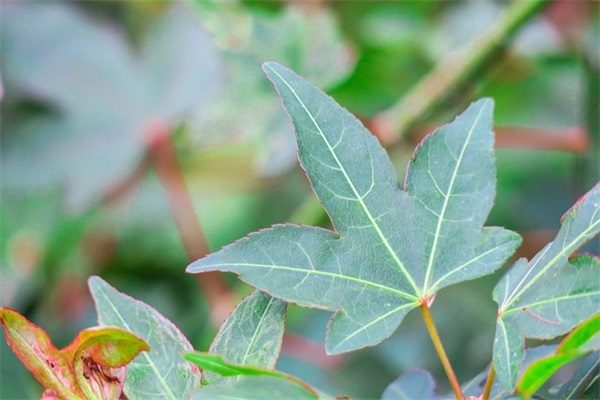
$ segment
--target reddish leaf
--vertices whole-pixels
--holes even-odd
[[[118,328],[106,327],[93,327],[80,332],[72,342],[61,351],[67,359],[74,360],[74,370],[78,381],[82,389],[89,397],[110,398],[119,398],[122,391],[126,373],[126,365],[130,362],[142,351],[149,351],[150,347],[144,340],[131,333]]]
[[[6,335],[7,343],[25,366],[46,389],[43,398],[52,398],[52,396],[68,399],[78,399],[84,397],[71,366],[72,361],[68,360],[54,345],[45,331],[29,321],[14,310],[2,307],[0,311],[0,321]]]

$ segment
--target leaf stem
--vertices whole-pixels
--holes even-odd
[[[492,362],[489,369],[488,374],[483,393],[482,394],[481,400],[489,400],[495,377],[495,371],[493,362]]]
[[[434,323],[428,306],[426,301],[422,301],[420,305],[420,309],[424,319],[426,326],[438,355],[443,366],[453,391],[457,399],[460,400],[464,399],[464,396],[450,362],[446,354]]]

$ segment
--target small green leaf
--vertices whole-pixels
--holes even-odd
[[[4,307],[0,309],[0,321],[6,335],[6,341],[18,358],[40,383],[46,389],[52,390],[56,396],[67,399],[79,399],[83,396],[72,367],[73,360],[57,349],[45,331],[28,320],[16,311]]]
[[[322,396],[314,390],[310,389],[292,381],[272,376],[245,376],[236,381],[227,382],[227,384],[210,386],[206,388],[198,390],[194,393],[194,398],[200,399],[223,400],[253,400],[276,399],[303,400],[315,400],[328,397]]]
[[[221,327],[210,347],[210,352],[221,356],[230,363],[243,365],[250,364],[271,370],[275,368],[276,362],[280,352],[284,330],[286,303],[257,290],[239,304],[236,309]],[[205,374],[204,378],[212,384],[217,383],[222,379],[211,374]]]
[[[217,384],[213,384],[209,385],[207,390],[203,390],[199,393],[205,396],[200,398],[213,398],[211,393],[218,393],[223,396],[232,388],[236,388],[233,393],[239,393],[237,396],[244,399],[252,399],[259,395],[263,398],[308,398],[329,398],[329,396],[324,394],[319,393],[313,388],[304,382],[290,375],[280,372],[256,366],[236,364],[230,363],[224,360],[221,355],[195,351],[196,352],[185,353],[183,357],[187,360],[197,365],[205,371],[210,371],[225,377],[242,377],[234,380],[224,380]],[[268,382],[277,382],[273,384],[269,383],[264,387],[259,386],[254,387],[259,380],[245,381],[244,379],[249,377],[276,378],[276,380],[268,380]],[[284,395],[278,392],[283,389],[293,391],[288,394]],[[243,388],[249,392],[241,391],[238,392],[238,388]],[[242,382],[250,382],[252,383],[239,384]]]
[[[281,377],[287,379],[289,375],[279,372],[256,366],[230,363],[222,359],[222,355],[195,351],[183,355],[184,359],[197,365],[202,369],[206,371],[210,371],[225,377],[245,375],[261,375]]]
[[[481,228],[493,203],[495,191],[495,170],[493,153],[492,102],[486,99],[475,103],[453,122],[427,137],[416,151],[402,189],[399,184],[387,155],[379,143],[355,118],[326,95],[290,70],[276,63],[265,63],[263,69],[278,91],[295,126],[300,163],[306,171],[315,192],[331,217],[336,231],[304,226],[280,225],[254,233],[230,246],[190,265],[187,271],[194,273],[218,270],[235,272],[245,281],[279,298],[305,306],[337,311],[329,325],[326,347],[329,353],[339,353],[377,344],[392,334],[409,311],[433,297],[438,290],[449,285],[485,275],[500,267],[520,243],[520,236],[500,228]]]
[[[123,390],[129,399],[147,399],[156,398],[173,400],[187,398],[192,390],[200,384],[200,373],[198,369],[181,358],[182,353],[194,350],[190,343],[176,326],[153,308],[146,304],[117,291],[99,277],[90,277],[89,282],[90,289],[95,302],[100,324],[119,327],[135,334],[146,341],[152,349],[141,354],[129,364],[127,379]]]
[[[519,380],[517,387],[520,393],[526,398],[530,397],[560,368],[564,365],[586,354],[588,351],[600,349],[600,314],[597,314],[573,330],[561,343],[553,355],[539,359],[529,366]]]
[[[524,338],[549,339],[568,332],[576,325],[597,312],[600,295],[600,280],[589,278],[597,275],[600,267],[600,259],[591,255],[582,255],[568,259],[580,247],[600,232],[600,184],[597,184],[574,205],[563,217],[562,226],[555,240],[547,245],[529,262],[523,259],[519,260],[503,277],[494,289],[494,299],[499,305],[496,334],[494,345],[494,363],[500,382],[511,391],[515,386],[522,357],[522,346]]]
[[[440,400],[443,398],[436,393],[436,385],[434,379],[428,371],[416,370],[404,374],[392,382],[385,390],[382,396],[382,400]]]

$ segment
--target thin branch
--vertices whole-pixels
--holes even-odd
[[[493,363],[491,363],[490,366],[488,373],[487,379],[485,384],[483,393],[481,397],[481,400],[489,400],[491,393],[495,377],[495,371]]]
[[[425,116],[429,114],[451,96],[469,86],[480,76],[497,56],[506,50],[515,33],[548,4],[550,0],[517,0],[512,3],[501,18],[481,37],[472,42],[465,50],[454,53],[437,65],[434,71],[429,74],[423,79],[405,96],[389,109],[381,113],[374,118],[371,126],[373,133],[385,143],[390,144],[397,142],[418,122]]]
[[[459,383],[444,349],[431,315],[427,302],[423,301],[420,305],[420,309],[424,319],[426,326],[438,355],[443,366],[453,391],[458,400],[462,400],[464,397]]]
[[[193,203],[186,184],[185,179],[178,163],[175,150],[171,139],[170,132],[165,126],[155,123],[148,127],[147,136],[149,153],[154,167],[165,192],[174,221],[177,227],[188,258],[193,261],[203,257],[210,252],[209,246],[196,215],[194,211]],[[234,306],[232,295],[220,272],[208,272],[198,276],[198,282],[206,298],[211,311],[211,317],[214,324],[218,326],[224,321],[233,310]]]

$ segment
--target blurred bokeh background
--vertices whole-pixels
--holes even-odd
[[[453,1],[282,1],[17,1],[3,0],[0,6],[1,148],[0,305],[16,309],[48,331],[58,346],[66,345],[80,329],[97,324],[86,281],[90,275],[100,275],[123,292],[149,303],[178,325],[198,350],[207,350],[219,322],[251,289],[232,276],[191,276],[183,273],[188,262],[258,229],[284,221],[330,226],[297,162],[292,128],[273,89],[261,71],[261,62],[275,60],[305,76],[358,116],[387,147],[401,180],[413,149],[423,135],[452,118],[478,97],[493,97],[497,138],[498,194],[488,223],[518,231],[525,239],[519,255],[529,257],[554,237],[562,214],[599,179],[599,130],[600,2],[583,0]],[[444,392],[445,378],[419,315],[410,315],[393,337],[376,347],[338,357],[326,357],[322,345],[329,313],[289,306],[288,330],[278,368],[296,375],[328,393],[378,399],[386,385],[403,372],[414,367],[432,370]],[[460,380],[467,381],[485,368],[490,359],[496,309],[490,294],[499,274],[442,290],[433,307],[434,318]],[[0,399],[37,398],[42,391],[0,339]],[[598,255],[596,241],[587,248]]]

